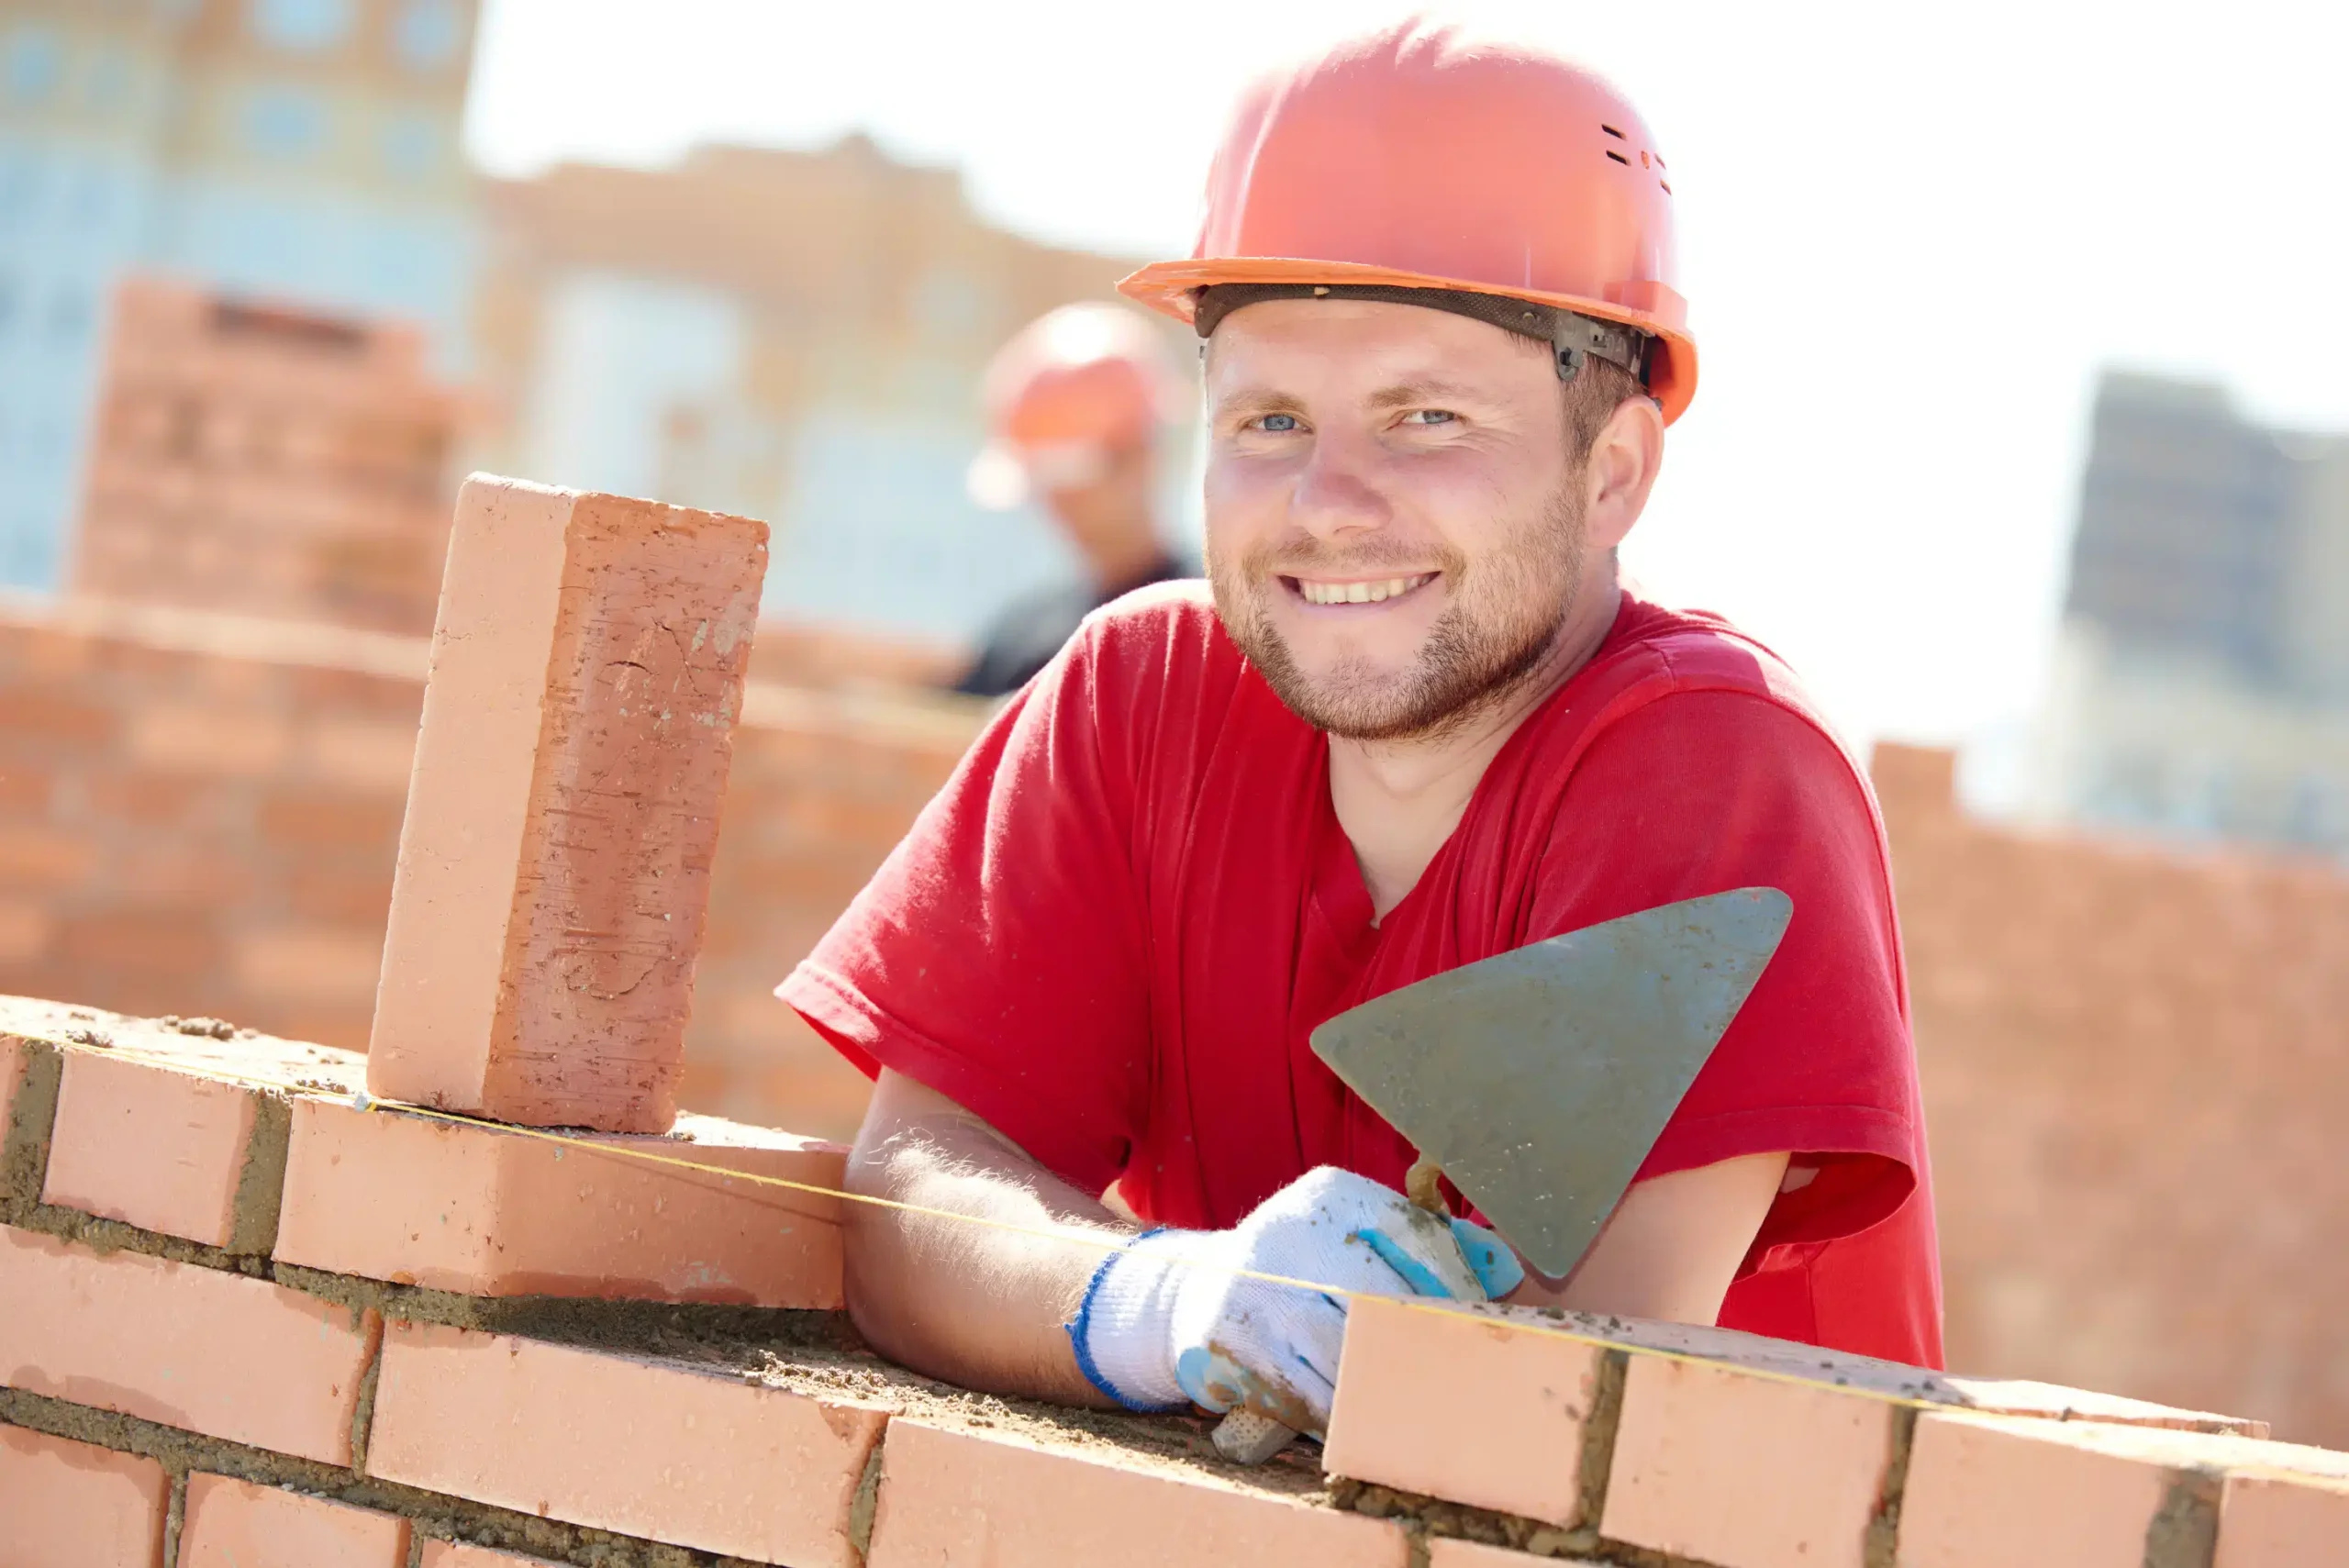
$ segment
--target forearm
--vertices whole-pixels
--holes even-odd
[[[1131,1231],[1098,1202],[1043,1170],[982,1121],[909,1081],[886,1074],[848,1166],[849,1192],[943,1212],[930,1215],[854,1202],[844,1206],[848,1306],[860,1331],[880,1352],[911,1368],[969,1387],[1071,1403],[1108,1404],[1078,1370],[1066,1331],[1096,1268]]]

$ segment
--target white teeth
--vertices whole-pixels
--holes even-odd
[[[1299,579],[1297,584],[1302,596],[1309,603],[1319,605],[1345,603],[1375,603],[1405,594],[1431,581],[1434,573],[1422,574],[1377,582],[1328,583]]]

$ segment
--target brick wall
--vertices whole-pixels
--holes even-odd
[[[421,634],[431,628],[449,526],[450,464],[462,411],[459,397],[429,376],[422,334],[408,328],[244,305],[161,279],[132,276],[117,288],[70,578],[79,593]]]
[[[1952,1363],[2112,1388],[2151,1398],[2257,1410],[2293,1438],[2348,1445],[2349,1161],[2343,1158],[2343,1114],[2349,1111],[2349,878],[2321,865],[2032,837],[1967,820],[1953,802],[1949,754],[1885,746],[1875,769],[1893,840],[1940,1207]]]
[[[2349,1539],[2349,1455],[2266,1440],[2259,1422],[2046,1385],[1947,1376],[1715,1329],[1497,1307],[1376,1300],[1354,1304],[1325,1448],[1299,1446],[1252,1470],[1220,1461],[1201,1418],[1063,1410],[948,1388],[878,1361],[843,1323],[837,1207],[805,1189],[840,1180],[841,1149],[699,1118],[678,1138],[604,1136],[560,1148],[495,1125],[456,1125],[352,1103],[360,1058],[300,1042],[200,1034],[19,998],[0,1000],[0,1557],[39,1568],[673,1568],[720,1561],[828,1568],[1327,1565],[1342,1568],[1531,1568],[1562,1560],[1647,1568],[2312,1568]]]
[[[87,601],[0,608],[0,990],[52,993],[131,1012],[218,1015],[279,1033],[354,1049],[365,1046],[422,689],[423,640],[170,608]],[[826,694],[753,684],[747,695],[713,875],[710,925],[696,984],[685,1095],[689,1106],[840,1136],[854,1129],[863,1084],[769,994],[893,845],[976,731],[977,708],[908,695]]]

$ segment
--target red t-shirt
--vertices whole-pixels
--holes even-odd
[[[1180,1227],[1226,1227],[1309,1167],[1336,1163],[1399,1187],[1414,1151],[1311,1054],[1308,1032],[1336,1012],[1444,970],[1643,908],[1749,884],[1784,889],[1794,911],[1782,945],[1646,1161],[1642,1177],[1782,1150],[1817,1177],[1776,1199],[1722,1309],[1722,1325],[1931,1366],[1941,1364],[1940,1286],[1923,1130],[1885,840],[1866,780],[1776,657],[1716,617],[1666,610],[1629,595],[1598,652],[1512,734],[1483,776],[1459,825],[1406,897],[1377,924],[1353,850],[1330,805],[1325,738],[1289,712],[1225,635],[1200,584],[1146,589],[1092,617],[1061,656],[1004,709],[868,886],[778,993],[868,1073],[885,1063],[959,1102],[1074,1184],[1097,1194],[1112,1184],[1146,1220]]]

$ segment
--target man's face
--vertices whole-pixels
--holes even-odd
[[[1230,633],[1294,713],[1330,733],[1369,740],[1439,732],[1511,689],[1542,665],[1578,589],[1584,555],[1579,474],[1570,468],[1565,410],[1551,359],[1494,327],[1443,312],[1398,304],[1326,299],[1262,302],[1231,313],[1213,336],[1206,378],[1210,447],[1206,477],[1207,556],[1218,611]]]

